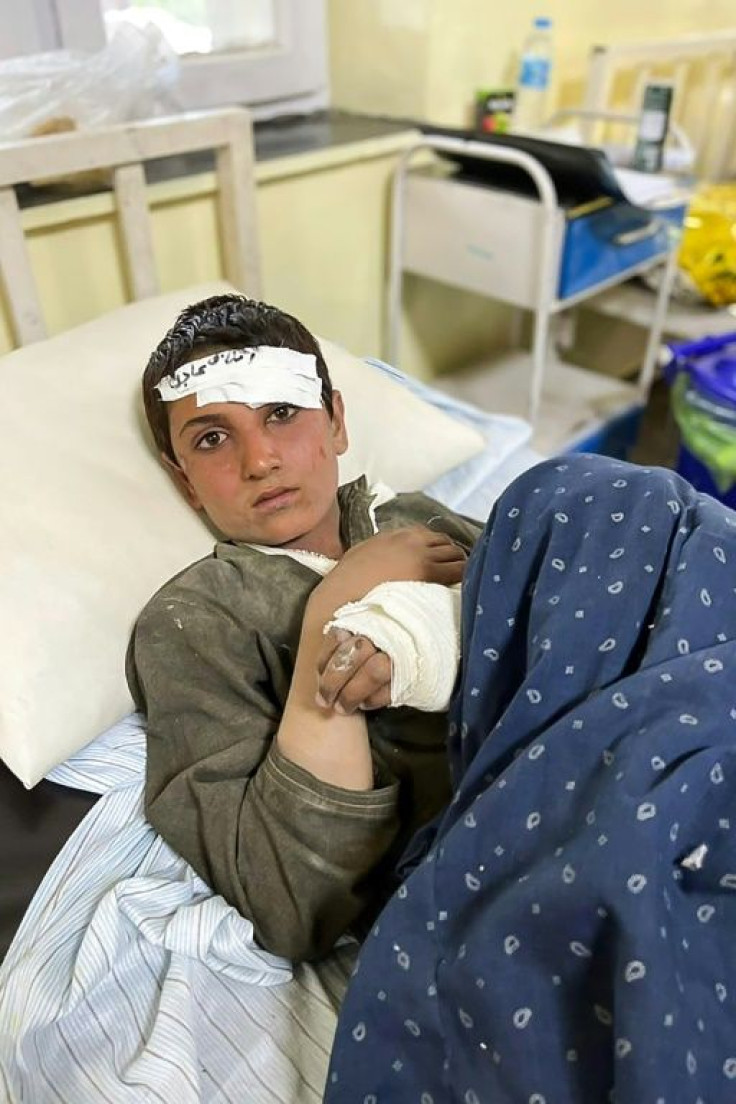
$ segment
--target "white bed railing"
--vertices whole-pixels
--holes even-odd
[[[234,108],[217,111],[192,113],[119,125],[114,127],[44,136],[0,145],[0,276],[16,339],[21,345],[45,338],[47,333],[14,186],[51,177],[66,177],[95,170],[110,170],[116,204],[117,218],[132,299],[141,299],[159,292],[144,169],[145,161],[209,150],[214,151],[218,199],[219,228],[225,279],[253,296],[259,293],[259,260],[251,119],[246,109]]]
[[[675,89],[672,118],[686,133],[695,152],[695,170],[699,176],[716,180],[726,178],[736,170],[736,27],[721,31],[683,36],[676,39],[596,45],[591,52],[583,104],[585,110],[596,114],[610,109],[639,114],[644,84],[661,79],[672,81]],[[589,122],[586,137],[590,142],[597,138],[599,130],[594,122]]]

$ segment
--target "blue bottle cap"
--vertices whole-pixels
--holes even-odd
[[[552,24],[551,18],[547,17],[536,17],[534,20],[534,24],[535,28],[542,29],[547,29],[551,28]]]

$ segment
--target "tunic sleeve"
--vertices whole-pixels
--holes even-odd
[[[376,871],[399,833],[398,782],[384,771],[378,771],[376,788],[368,792],[346,791],[321,781],[283,757],[273,743],[284,705],[276,688],[285,679],[273,643],[234,616],[213,597],[165,589],[144,610],[136,626],[129,653],[129,680],[138,705],[147,714],[148,750],[145,809],[150,823],[211,887],[253,922],[256,939],[266,949],[298,962],[325,954],[369,905],[377,894]]]

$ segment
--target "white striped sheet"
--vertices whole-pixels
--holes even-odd
[[[141,810],[146,741],[138,718],[131,716],[52,773],[53,780],[103,795],[57,857],[32,903],[0,971],[0,1095],[11,1104],[140,1104],[144,1101],[165,1104],[320,1104],[337,1012],[355,956],[355,944],[343,946],[322,963],[298,967],[294,979],[289,964],[260,950],[253,941],[252,926],[210,890],[146,823]]]
[[[273,996],[276,1002],[281,1004],[284,1017],[290,1017],[294,1022],[294,1028],[311,1045],[311,1049],[316,1053],[322,1052],[324,1058],[329,1058],[328,1049],[323,1045],[324,1033],[316,1019],[319,1013],[310,1003],[304,1001],[304,993],[297,990],[295,994],[286,996],[281,1000],[279,990],[275,987]]]
[[[355,967],[359,945],[354,939],[338,946],[330,956],[318,964],[303,964],[295,969],[295,981],[306,988],[314,999],[326,1001],[336,1015],[339,1010],[348,984]]]
[[[246,995],[230,983],[229,979],[223,979],[223,985],[237,1002],[239,1015],[248,1017],[252,1024],[252,1041],[248,1051],[248,1063],[252,1069],[259,1068],[265,1077],[270,1073],[282,1096],[287,1100],[299,1099],[308,1088],[317,1099],[321,1099],[325,1070],[329,1056],[329,1047],[317,1047],[300,1029],[289,1011],[290,999],[286,997],[286,1009],[275,993],[269,993],[264,1001],[265,989]]]
[[[245,1060],[239,1056],[227,1036],[218,1027],[216,1013],[213,1024],[201,1010],[197,996],[197,983],[192,986],[185,979],[171,979],[167,983],[171,994],[180,986],[182,1001],[186,1002],[191,1018],[193,1039],[207,1038],[208,1044],[206,1051],[200,1047],[199,1060],[201,1067],[208,1071],[208,1079],[222,1091],[229,1092],[238,1100],[243,1098],[234,1071],[239,1071],[243,1086],[253,1079]],[[219,978],[212,982],[215,993],[219,987]],[[219,1007],[216,995],[213,1002]]]
[[[229,1024],[239,1021],[245,1028],[248,1040],[247,1061],[252,1071],[266,1071],[280,1087],[292,1084],[300,1079],[300,1073],[295,1056],[283,1042],[285,1024],[274,1008],[269,1007],[270,1002],[260,1002],[258,993],[242,995],[223,977],[217,996],[217,1005],[224,1013]],[[209,992],[200,994],[200,1007],[207,1006],[210,1013],[214,1015],[216,1011]],[[238,1040],[242,1050],[243,1036],[239,1035]]]
[[[145,741],[142,715],[133,713],[111,727],[65,762],[48,773],[47,779],[70,787],[100,794],[140,779],[141,773],[145,768]]]

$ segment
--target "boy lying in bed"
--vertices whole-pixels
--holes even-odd
[[[736,928],[736,598],[736,516],[673,474],[584,455],[549,461],[522,475],[503,493],[463,572],[475,528],[421,495],[398,496],[360,481],[337,491],[336,457],[346,445],[343,412],[312,338],[292,318],[236,297],[222,297],[186,310],[152,357],[143,382],[149,420],[166,463],[188,497],[228,539],[156,594],[135,627],[130,680],[149,724],[148,809],[152,822],[211,884],[250,917],[262,945],[296,959],[323,954],[343,931],[364,919],[392,885],[391,863],[414,829],[424,824],[402,859],[401,882],[366,940],[340,1016],[326,1098],[332,1104],[387,1100],[536,1102],[733,1101],[736,1072],[733,933]],[[322,633],[347,602],[344,624],[356,629],[354,601],[388,584],[400,633],[417,615],[414,594],[445,594],[463,575],[461,664],[449,714],[396,707],[401,652],[390,663],[361,634]],[[378,608],[378,642],[393,647],[385,603]],[[451,619],[437,602],[436,644]]]
[[[479,529],[421,494],[393,496],[386,487],[368,487],[364,478],[338,489],[337,457],[348,447],[341,396],[333,390],[318,344],[299,322],[275,308],[232,295],[212,298],[186,309],[149,359],[143,383],[146,414],[164,462],[194,508],[203,511],[222,536],[211,557],[189,567],[154,596],[137,622],[129,655],[129,682],[148,723],[147,815],[153,825],[211,886],[252,920],[257,940],[266,948],[296,961],[322,955],[391,889],[394,862],[414,831],[444,807],[450,796],[445,710],[455,674],[457,645],[448,586],[458,583]],[[401,688],[388,656],[356,632],[322,630],[340,608],[391,580],[413,580],[432,585],[398,595],[402,615],[431,638],[422,668],[388,612],[365,611],[375,630],[393,638],[408,672]],[[356,625],[356,610],[350,609],[347,624]],[[424,713],[403,705],[417,701]]]

